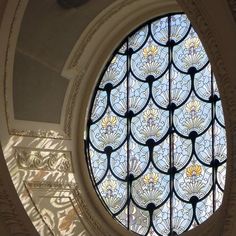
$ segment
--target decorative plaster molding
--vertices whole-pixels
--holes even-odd
[[[73,172],[71,156],[71,152],[54,151],[56,150],[50,151],[40,150],[34,149],[34,150],[26,148],[20,148],[16,147],[15,150],[15,156],[17,163],[17,164],[20,169],[33,170],[56,171],[68,173],[69,172]]]
[[[79,61],[82,54],[83,54],[87,44],[89,43],[94,35],[105,22],[106,22],[113,16],[124,8],[131,4],[135,2],[137,2],[137,0],[121,0],[123,1],[118,1],[118,3],[114,5],[102,16],[96,21],[87,33],[85,37],[82,38],[82,41],[79,42],[79,47],[73,57],[70,63],[70,68],[75,68],[78,72],[80,69],[78,65],[78,61]]]
[[[69,97],[67,106],[66,107],[66,111],[64,127],[64,132],[68,135],[66,136],[71,137],[71,125],[73,116],[73,112],[76,102],[76,97],[79,91],[79,87],[82,79],[85,74],[85,70],[80,70],[78,74],[76,79],[73,82],[73,83]]]
[[[53,190],[60,190],[71,191],[76,188],[77,188],[77,185],[72,183],[62,184],[64,183],[56,182],[50,182],[46,181],[44,182],[40,181],[36,181],[30,182],[26,181],[25,184],[27,188],[33,189],[37,189],[44,190],[42,189]]]
[[[64,139],[62,140],[68,139],[67,135],[66,137],[58,132],[51,130],[37,130],[39,131],[31,130],[26,130],[10,129],[9,132],[10,135],[21,136],[31,137],[34,138],[34,137],[41,138],[59,139]]]

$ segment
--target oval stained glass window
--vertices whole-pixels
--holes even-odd
[[[99,197],[110,214],[126,228],[141,235],[178,235],[199,225],[212,215],[219,207],[223,198],[226,170],[226,138],[223,112],[219,93],[207,55],[199,38],[185,14],[169,14],[147,22],[129,35],[115,52],[105,68],[94,93],[87,124],[86,155],[93,184]]]

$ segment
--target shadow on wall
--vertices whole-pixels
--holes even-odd
[[[90,0],[57,0],[58,4],[63,8],[68,9],[72,8],[76,8],[88,2]]]

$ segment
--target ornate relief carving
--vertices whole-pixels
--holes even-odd
[[[15,148],[15,155],[18,166],[20,168],[31,170],[59,171],[60,172],[71,172],[73,171],[72,167],[71,154],[70,152],[54,151],[34,150],[23,148]]]
[[[68,103],[66,109],[66,116],[64,126],[64,132],[69,136],[67,137],[71,137],[71,125],[72,121],[73,111],[75,104],[76,100],[76,96],[78,93],[79,88],[81,80],[85,73],[85,70],[81,70],[78,75],[76,79],[74,80],[70,94],[68,101]]]
[[[9,129],[9,134],[12,135],[19,136],[36,137],[43,138],[60,139],[68,139],[69,137],[63,135],[56,131],[50,130],[37,130],[39,131],[31,130],[23,130],[13,129]]]

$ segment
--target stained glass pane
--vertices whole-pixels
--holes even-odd
[[[213,72],[207,56],[202,44],[186,15],[173,13],[150,21],[130,34],[112,56],[101,75],[100,81],[94,94],[87,123],[86,152],[89,169],[93,183],[98,195],[106,208],[117,221],[129,230],[141,235],[156,236],[178,235],[193,228],[207,220],[220,206],[222,202],[225,183],[227,150],[225,125],[223,111],[219,93]]]

